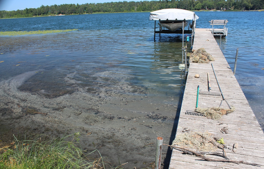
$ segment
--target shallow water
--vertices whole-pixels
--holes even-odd
[[[22,113],[29,108],[48,115],[46,116],[36,115],[32,118],[41,123],[53,125],[64,128],[74,128],[90,135],[82,138],[83,146],[90,150],[97,148],[105,156],[106,160],[116,163],[128,162],[127,168],[150,166],[155,159],[155,138],[161,135],[168,144],[176,113],[179,99],[184,82],[183,75],[178,66],[181,62],[181,43],[171,37],[164,36],[161,41],[153,42],[153,22],[148,20],[149,13],[130,13],[126,14],[106,14],[84,15],[57,17],[29,18],[0,20],[0,31],[23,31],[65,29],[78,29],[78,31],[64,33],[11,37],[0,37],[0,61],[5,61],[0,64],[0,93],[1,107],[10,109],[16,114]],[[263,46],[263,27],[260,22],[264,12],[196,12],[199,17],[197,27],[210,27],[208,21],[212,19],[228,19],[229,36],[221,41],[221,48],[232,68],[236,49],[239,46],[239,57],[236,76],[252,107],[260,122],[263,117],[262,101],[263,97],[261,90],[263,86]],[[251,19],[256,27],[252,27],[245,23]],[[237,17],[249,18],[239,23]]]
[[[109,14],[56,17],[34,18],[3,20],[0,29],[5,30],[21,30],[28,31],[40,29],[67,29],[71,27],[79,30],[70,32],[53,34],[10,37],[0,37],[1,62],[0,73],[1,81],[0,98],[3,102],[2,107],[12,109],[16,114],[24,113],[28,110],[39,112],[48,116],[34,116],[35,120],[47,124],[58,125],[54,127],[65,129],[72,127],[85,133],[91,133],[88,138],[84,135],[82,139],[83,147],[90,150],[97,149],[112,163],[123,163],[128,162],[127,168],[149,166],[154,162],[155,140],[156,136],[163,136],[165,142],[169,143],[171,131],[174,123],[178,102],[182,87],[184,86],[183,73],[178,67],[181,62],[181,42],[174,41],[170,36],[170,42],[163,41],[154,43],[152,31],[153,23],[148,20],[148,13],[137,13],[135,14]],[[56,120],[65,125],[62,128]]]

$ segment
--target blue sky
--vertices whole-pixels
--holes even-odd
[[[13,10],[29,8],[36,8],[41,6],[42,5],[51,5],[58,4],[56,5],[65,4],[75,4],[96,3],[113,2],[117,2],[122,1],[124,0],[0,0],[0,10],[5,10],[9,11]],[[136,1],[144,1],[142,0],[133,0]],[[131,0],[126,0],[129,1]]]

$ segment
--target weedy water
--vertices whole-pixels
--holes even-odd
[[[28,35],[44,34],[57,33],[68,32],[72,31],[76,31],[78,29],[69,29],[65,30],[46,30],[30,31],[4,31],[0,32],[0,36],[13,36]]]

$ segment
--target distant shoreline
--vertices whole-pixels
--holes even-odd
[[[36,16],[22,17],[12,17],[0,18],[1,19],[16,19],[27,18],[44,17],[56,17],[54,16],[59,17],[64,16],[79,15],[83,15],[100,14],[106,14],[123,13],[137,13],[152,12],[150,11],[138,11],[136,12],[97,12],[91,13],[75,14],[69,14],[65,15],[67,14],[50,15],[40,15]],[[255,12],[253,11],[258,12],[264,12],[264,9],[262,9],[258,10],[229,10],[224,11],[218,10],[194,10],[192,11],[199,12]]]

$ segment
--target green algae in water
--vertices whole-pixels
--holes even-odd
[[[57,33],[68,32],[78,30],[76,29],[67,29],[65,30],[46,30],[30,31],[6,31],[0,32],[0,36],[12,36],[27,35],[42,34]]]

